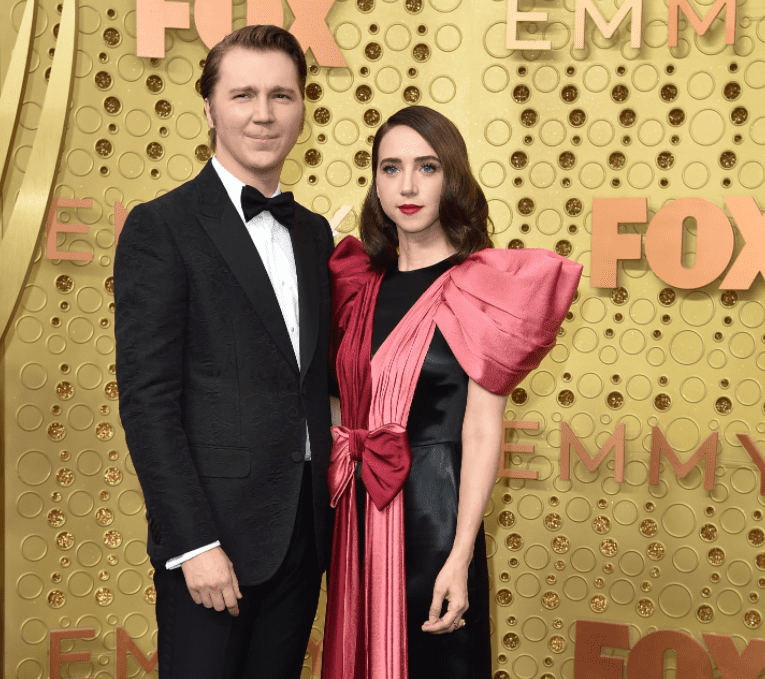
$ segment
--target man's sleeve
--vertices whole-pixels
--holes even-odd
[[[202,553],[221,545],[219,541],[214,542],[209,544],[168,560],[165,565],[167,570],[170,570],[178,568],[186,561]]]
[[[120,413],[129,451],[144,494],[150,531],[162,554],[170,556],[188,552],[218,539],[210,508],[191,458],[182,420],[183,357],[187,318],[188,291],[185,267],[170,229],[152,206],[139,205],[130,212],[120,237],[114,264],[116,358]]]

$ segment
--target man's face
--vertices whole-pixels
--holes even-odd
[[[258,51],[236,47],[222,57],[219,67],[219,78],[210,99],[204,102],[209,126],[216,130],[216,153],[222,164],[235,175],[248,184],[247,177],[263,179],[279,175],[285,159],[296,143],[303,121],[303,103],[300,93],[296,66],[286,53],[275,51]]]

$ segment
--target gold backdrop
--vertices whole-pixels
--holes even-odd
[[[765,207],[763,155],[765,148],[765,1],[740,2],[736,44],[725,46],[722,13],[702,38],[682,19],[679,47],[667,45],[667,5],[657,0],[645,2],[642,48],[630,47],[627,23],[607,40],[588,22],[584,49],[574,49],[574,1],[521,3],[520,11],[548,11],[548,22],[519,24],[519,38],[552,40],[551,51],[507,50],[507,2],[482,0],[337,0],[326,19],[349,68],[319,68],[310,54],[306,128],[284,168],[282,182],[305,205],[330,218],[346,204],[354,207],[338,226],[338,236],[353,233],[370,174],[371,140],[380,122],[408,102],[429,105],[452,117],[467,139],[473,167],[490,201],[495,247],[548,247],[585,265],[582,284],[550,358],[508,400],[506,419],[539,422],[538,429],[508,430],[507,442],[534,446],[532,454],[510,453],[512,466],[539,472],[539,480],[499,479],[486,512],[491,581],[495,678],[572,678],[576,619],[629,622],[633,641],[659,628],[684,629],[700,642],[703,631],[731,634],[739,650],[762,633],[760,597],[765,593],[765,553],[759,475],[735,434],[749,433],[765,451],[762,382],[765,359],[761,276],[748,291],[720,291],[720,278],[700,290],[670,288],[650,271],[645,258],[619,264],[619,289],[589,288],[593,197],[647,196],[650,216],[673,198],[701,197],[723,208],[724,195],[750,195]],[[198,83],[207,50],[193,29],[167,29],[165,59],[137,58],[135,0],[79,0],[71,97],[67,73],[50,71],[56,59],[63,63],[65,8],[55,0],[39,0],[23,102],[2,191],[4,233],[15,218],[44,226],[48,194],[36,158],[57,166],[50,190],[53,198],[92,200],[92,207],[59,208],[59,223],[88,225],[87,233],[58,234],[58,249],[92,253],[92,262],[47,258],[44,233],[34,252],[30,274],[1,349],[5,488],[5,670],[14,679],[48,677],[49,629],[95,627],[95,639],[61,642],[61,651],[90,651],[91,661],[61,665],[61,677],[116,677],[116,626],[122,626],[146,656],[157,647],[152,573],[145,549],[144,505],[119,422],[114,362],[112,275],[115,201],[129,209],[195,176],[210,155]],[[648,485],[651,427],[658,425],[684,460],[714,431],[720,434],[714,491],[704,490],[700,465],[682,479],[665,463],[658,484]],[[575,457],[570,481],[559,479],[561,423],[566,421],[593,455],[621,423],[626,425],[626,481],[615,483],[613,460],[591,472]],[[25,74],[8,70],[27,2],[3,2],[0,29],[0,73],[5,85]],[[303,677],[316,673],[324,609],[322,597]],[[60,135],[43,109],[56,104],[68,117]],[[695,230],[687,227],[682,261],[693,266]],[[4,269],[0,292],[6,306],[16,297]],[[234,0],[234,28],[244,24],[245,4]],[[127,676],[146,675],[130,655]],[[610,18],[617,5],[599,1],[600,12]],[[645,233],[645,223],[623,227],[626,232]],[[26,189],[32,203],[15,202]],[[675,677],[671,657],[664,676]],[[691,3],[705,13],[711,2]],[[286,26],[293,15],[285,3]]]

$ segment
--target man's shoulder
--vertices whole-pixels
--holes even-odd
[[[297,218],[306,221],[314,227],[319,229],[323,229],[332,232],[328,221],[325,216],[315,212],[295,201],[296,214]]]
[[[199,213],[199,190],[195,185],[196,177],[154,198],[135,205],[129,212],[120,240],[129,242],[150,237],[155,244],[158,238],[176,240],[179,233],[189,233],[190,225],[197,221],[193,218]]]
[[[194,209],[198,202],[198,191],[195,184],[197,177],[188,181],[152,199],[141,203],[143,210],[152,211],[160,216],[165,217],[173,214],[177,215],[179,209],[185,210]]]
[[[320,221],[324,219],[323,216],[311,210],[295,200],[295,207],[299,217],[305,219]]]
[[[296,202],[296,216],[309,224],[316,237],[324,241],[322,247],[328,255],[333,246],[333,239],[331,226],[326,218],[322,215],[312,211]]]

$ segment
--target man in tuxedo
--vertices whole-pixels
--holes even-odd
[[[215,156],[195,179],[131,211],[120,237],[115,262],[117,369],[121,415],[128,446],[145,498],[149,528],[148,544],[157,594],[159,673],[160,679],[298,679],[330,551],[332,522],[326,479],[331,444],[328,387],[329,287],[327,262],[334,243],[328,222],[278,191],[283,161],[296,143],[304,121],[305,57],[295,37],[275,26],[248,26],[229,35],[209,52],[200,83]]]

